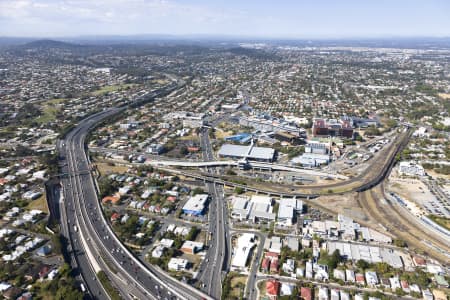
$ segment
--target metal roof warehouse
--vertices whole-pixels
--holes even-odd
[[[256,147],[252,144],[248,146],[244,146],[228,144],[224,144],[219,150],[218,155],[222,157],[227,157],[240,159],[245,158],[250,160],[271,162],[274,160],[275,150],[271,148],[263,147]]]

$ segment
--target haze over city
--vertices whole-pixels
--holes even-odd
[[[450,35],[450,1],[436,0],[361,1],[355,0],[333,1],[329,0],[309,1],[269,1],[265,0],[261,1],[214,1],[196,0],[192,1],[160,0],[100,0],[92,1],[84,0],[74,1],[52,0],[1,0],[0,5],[0,36],[53,37],[61,37],[85,35],[129,35],[152,34],[185,35],[204,35],[244,37],[285,38],[311,38],[388,37],[410,37],[422,36],[441,37]]]

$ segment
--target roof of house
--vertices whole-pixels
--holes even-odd
[[[268,295],[278,295],[280,286],[280,283],[276,280],[268,280],[266,283],[266,291]]]

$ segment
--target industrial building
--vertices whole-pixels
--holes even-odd
[[[252,139],[252,135],[248,133],[239,133],[241,134],[232,135],[234,136],[225,137],[225,141],[235,142],[243,144],[247,143]]]
[[[282,131],[290,133],[295,135],[300,136],[305,134],[305,130],[290,123],[282,119],[273,118],[273,117],[265,115],[259,115],[261,116],[243,117],[239,118],[239,124],[242,126],[252,127],[262,132],[275,132]]]
[[[304,141],[304,140],[297,135],[295,135],[291,133],[283,131],[277,131],[273,136],[273,138],[279,141],[288,143],[292,145],[299,145],[305,142]]]
[[[280,226],[292,226],[294,221],[295,214],[297,213],[301,213],[303,210],[303,202],[294,198],[284,198],[286,199],[281,199],[278,211],[277,220],[277,224]]]
[[[248,146],[242,146],[238,145],[226,144],[222,145],[222,146],[218,152],[219,157],[227,158],[242,159],[246,159],[255,161],[270,162],[274,161],[275,155],[275,150],[271,148],[263,147],[256,147],[253,142]]]
[[[410,161],[403,161],[399,163],[399,172],[401,175],[414,176],[425,176],[426,174],[424,168],[420,165]]]
[[[197,194],[197,195],[190,197],[188,201],[185,204],[182,209],[183,213],[189,215],[198,216],[203,215],[209,198],[208,194]]]
[[[305,153],[309,153],[320,154],[324,155],[328,153],[328,149],[326,144],[324,143],[319,143],[313,142],[315,143],[309,143],[305,145]]]
[[[312,132],[314,136],[340,136],[348,138],[352,138],[354,129],[353,130],[352,122],[348,120],[324,119],[319,118],[313,120]]]
[[[330,156],[327,154],[304,153],[303,153],[301,156],[296,157],[291,160],[291,162],[295,164],[299,164],[306,167],[316,167],[321,165],[328,164],[331,160]]]
[[[360,245],[342,242],[328,242],[327,246],[329,253],[333,253],[335,250],[339,250],[340,255],[344,257],[349,260],[357,261],[361,259],[371,263],[385,262],[391,266],[398,269],[403,267],[403,262],[399,253],[395,250],[373,246]]]
[[[272,211],[273,210],[272,203],[273,203],[272,198],[267,196],[257,195],[253,195],[251,198],[247,197],[232,197],[232,204],[233,208],[231,213],[231,217],[236,220],[242,221],[247,220],[252,220],[254,223],[274,221],[276,216]]]

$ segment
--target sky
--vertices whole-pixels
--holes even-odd
[[[105,0],[0,0],[0,36],[37,37],[69,37],[89,35],[129,35],[152,34],[187,35],[223,35],[237,37],[290,38],[367,38],[390,37],[450,37],[450,0],[283,0]]]

